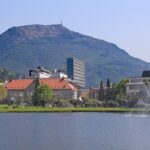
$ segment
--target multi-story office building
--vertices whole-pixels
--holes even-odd
[[[76,84],[82,87],[85,87],[85,63],[82,61],[78,59],[74,58],[67,58],[67,72],[68,78],[69,78],[75,81]]]

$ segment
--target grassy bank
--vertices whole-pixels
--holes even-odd
[[[0,112],[117,112],[115,113],[123,112],[121,113],[126,112],[141,112],[146,111],[148,114],[150,111],[150,110],[145,110],[141,108],[103,108],[105,107],[97,108],[99,107],[95,108],[53,108],[43,107],[27,106],[28,107],[24,106],[24,107],[22,106],[13,108],[12,106],[2,105],[0,105]]]

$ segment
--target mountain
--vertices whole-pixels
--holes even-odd
[[[134,76],[139,76],[143,70],[149,68],[149,64],[139,59],[133,57],[113,43],[111,43],[75,32],[74,32],[63,26],[58,24],[59,25],[29,25],[25,26],[13,27],[9,29],[5,32],[0,35],[0,66],[6,67],[11,70],[21,74],[27,74],[29,69],[35,67],[39,65],[43,66],[49,69],[59,68],[66,63],[66,57],[75,57],[81,59],[85,61],[86,67],[86,81],[88,86],[91,85],[95,86],[99,84],[100,80],[104,80],[109,77],[113,81],[117,81],[125,77]]]

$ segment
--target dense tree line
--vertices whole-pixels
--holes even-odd
[[[104,106],[127,106],[128,100],[127,101],[126,90],[126,83],[129,81],[126,79],[121,80],[119,83],[116,84],[114,83],[111,84],[109,79],[108,78],[105,86],[103,83],[103,81],[100,82],[99,90],[99,94],[98,99],[99,101],[103,102]]]

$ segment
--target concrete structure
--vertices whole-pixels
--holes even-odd
[[[29,72],[29,77],[34,79],[35,78],[43,79],[44,78],[67,78],[67,74],[66,74],[61,70],[54,69],[56,70],[52,71],[54,70],[49,71],[51,70],[47,70],[42,67],[39,66],[35,69],[30,69]]]
[[[33,69],[29,70],[29,76],[33,78],[50,78],[52,76],[51,72],[47,70],[40,66],[39,66],[35,69]]]
[[[35,79],[37,80],[31,79],[27,79],[13,80],[10,82],[6,84],[6,88],[8,91],[8,95],[7,100],[16,102],[19,100],[24,101],[24,99],[31,99],[31,97],[34,93],[35,85],[36,82],[34,81],[38,80],[41,86],[42,85],[48,85],[50,89],[51,88],[53,92],[55,97],[57,98],[66,99],[77,99],[77,89],[71,84],[64,79],[57,79],[50,78],[46,79]]]
[[[74,58],[67,58],[67,72],[68,78],[69,78],[75,81],[77,85],[82,86],[80,87],[85,87],[85,63],[82,61],[78,59]]]
[[[133,99],[138,100],[142,99],[140,100],[150,100],[150,71],[143,71],[142,76],[140,77],[130,77],[128,83],[126,85],[126,93],[129,99],[131,100]]]
[[[51,75],[52,73],[52,78],[63,78],[67,79],[68,78],[67,74],[66,74],[60,70],[54,70],[56,71],[52,71]]]

